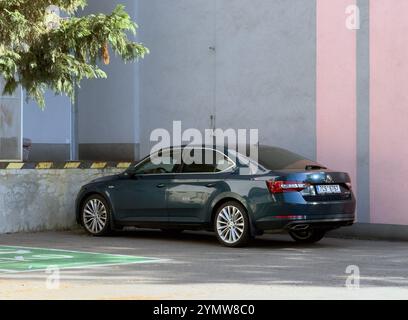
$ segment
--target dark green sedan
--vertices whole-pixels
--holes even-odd
[[[92,235],[101,236],[128,226],[144,228],[155,228],[174,233],[186,230],[212,230],[223,245],[231,247],[243,246],[253,237],[260,235],[265,231],[288,232],[295,241],[308,243],[316,242],[323,238],[327,231],[354,224],[356,202],[352,190],[349,175],[343,172],[332,171],[315,162],[281,148],[265,146],[260,146],[256,157],[245,155],[233,149],[203,146],[186,146],[163,149],[153,153],[121,174],[97,179],[82,187],[77,197],[76,206],[77,221]]]

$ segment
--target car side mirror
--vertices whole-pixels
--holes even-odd
[[[138,177],[135,171],[132,170],[128,170],[124,172],[123,175],[125,177],[131,179],[137,179]]]

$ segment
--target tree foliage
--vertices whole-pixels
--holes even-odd
[[[0,74],[6,82],[3,94],[12,94],[20,84],[26,91],[28,96],[36,101],[43,108],[45,104],[44,97],[44,91],[48,88],[59,94],[65,94],[73,98],[75,85],[79,86],[81,79],[106,78],[106,74],[98,65],[99,60],[109,63],[109,47],[125,61],[134,61],[148,53],[148,49],[141,44],[130,40],[128,34],[136,34],[137,26],[132,20],[122,5],[117,6],[115,10],[109,15],[99,14],[77,17],[75,13],[86,6],[87,0],[0,0]],[[46,9],[51,5],[57,6],[62,11],[69,15],[69,19],[61,19],[58,27],[50,28],[46,21],[47,16]]]

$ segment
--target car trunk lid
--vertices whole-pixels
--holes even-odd
[[[302,171],[296,170],[278,170],[272,172],[273,177],[267,181],[268,189],[273,193],[300,192],[306,201],[337,201],[350,199],[351,195],[351,187],[350,178],[348,174],[344,172],[338,172],[327,170],[306,170]]]

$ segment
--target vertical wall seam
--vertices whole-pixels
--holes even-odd
[[[358,222],[370,223],[370,131],[370,32],[369,9],[369,0],[358,0],[357,4],[360,10],[360,29],[357,33],[357,43],[356,48],[357,52],[356,73],[357,79],[356,83],[357,99],[356,103],[357,107],[356,123],[357,131],[357,181],[358,181],[356,193],[357,197],[357,202]]]

